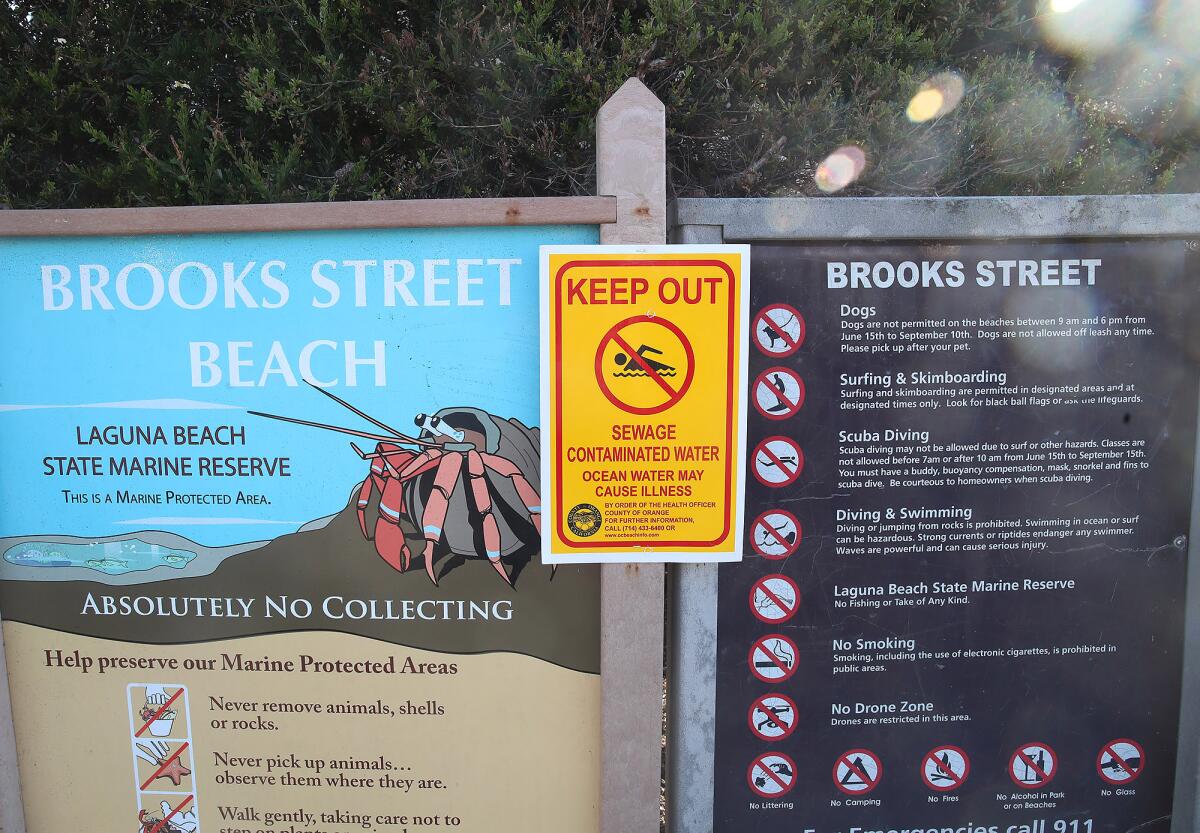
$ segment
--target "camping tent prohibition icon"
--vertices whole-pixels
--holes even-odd
[[[882,774],[882,764],[877,755],[868,749],[852,749],[839,756],[834,765],[833,772],[834,783],[841,792],[852,795],[864,794],[873,791],[878,784]]]
[[[621,410],[638,415],[653,415],[667,410],[682,400],[692,383],[695,372],[695,355],[690,342],[682,330],[672,322],[657,316],[642,315],[627,318],[611,327],[600,340],[595,356],[594,370],[597,383],[606,399]]]

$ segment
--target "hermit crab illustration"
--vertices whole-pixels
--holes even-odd
[[[435,551],[445,551],[465,557],[485,557],[504,581],[513,584],[502,558],[537,545],[541,529],[541,499],[531,482],[539,472],[538,429],[470,407],[445,408],[432,415],[416,414],[418,437],[407,435],[381,422],[327,390],[309,383],[312,387],[381,430],[382,434],[250,410],[253,415],[333,431],[376,441],[374,452],[366,452],[351,441],[351,447],[362,459],[370,461],[370,470],[357,491],[356,504],[360,529],[382,559],[400,573],[409,570],[413,556],[405,537],[406,525],[422,530],[425,571],[435,585],[439,582],[434,563]],[[372,524],[367,514],[374,498],[378,498],[378,512]]]

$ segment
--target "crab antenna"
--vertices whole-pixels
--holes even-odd
[[[421,445],[435,445],[430,443],[413,438],[391,427],[372,417],[353,405],[329,391],[315,384],[308,379],[304,379],[306,384],[335,401],[352,412],[398,438],[406,442]]]
[[[408,438],[401,439],[393,436],[374,434],[344,427],[262,412],[248,410],[247,413],[256,416],[333,431],[382,442],[394,443],[398,441],[423,445],[430,445],[422,441],[409,440]]]

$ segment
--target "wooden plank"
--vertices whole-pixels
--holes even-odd
[[[611,564],[602,566],[601,634],[602,716],[601,833],[655,833],[659,830],[662,769],[662,708],[665,570],[662,564]],[[663,244],[666,235],[665,110],[660,101],[637,79],[630,79],[599,111],[597,129],[598,191],[617,196],[617,223],[601,227],[602,244]]]
[[[10,692],[8,684],[2,632],[0,632],[0,833],[26,833],[26,829],[21,796],[14,729],[11,708]]]
[[[595,225],[615,223],[617,212],[617,198],[610,196],[594,197],[569,197],[419,200],[178,207],[0,211],[0,237],[180,234],[413,227],[460,227],[554,225]]]

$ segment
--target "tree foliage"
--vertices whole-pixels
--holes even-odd
[[[843,193],[904,195],[1118,193],[1193,188],[1198,142],[1196,60],[1196,0],[1170,0],[1124,20],[1120,41],[1095,48],[1055,44],[1043,27],[1047,9],[1014,0],[598,0],[475,2],[446,0],[8,0],[11,18],[0,27],[0,200],[14,207],[69,207],[594,193],[594,113],[628,76],[639,76],[667,105],[672,189],[676,194],[722,196],[816,194],[816,166],[836,147],[855,144],[866,154],[867,168]],[[957,73],[966,90],[958,107],[926,122],[911,122],[904,108],[926,79],[945,70]],[[1125,8],[1113,0],[1084,0],[1109,17]]]

